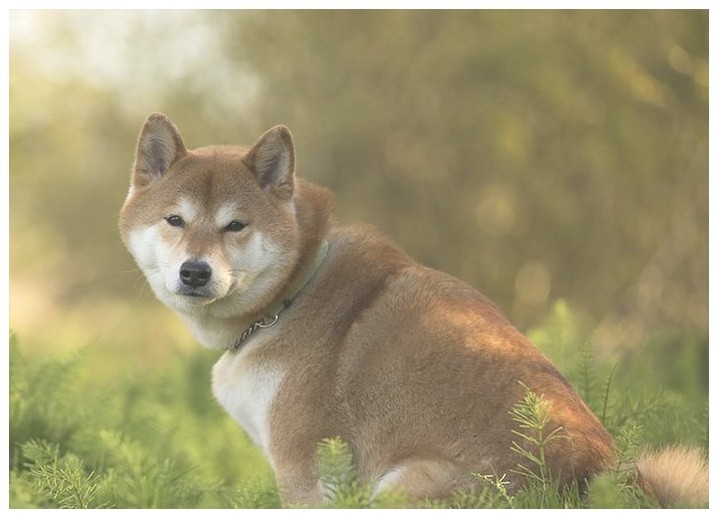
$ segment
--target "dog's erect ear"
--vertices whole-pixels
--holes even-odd
[[[293,139],[290,130],[284,126],[279,125],[272,128],[262,135],[246,154],[243,160],[245,164],[256,176],[260,187],[264,190],[283,200],[287,200],[292,197],[294,184],[295,154]]]
[[[163,175],[175,161],[187,152],[186,148],[178,129],[164,114],[154,113],[149,116],[143,126],[138,140],[132,180],[134,186],[144,186]]]

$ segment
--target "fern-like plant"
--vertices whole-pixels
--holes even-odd
[[[562,427],[557,427],[552,430],[546,430],[550,420],[550,403],[528,388],[525,384],[521,383],[525,390],[523,399],[516,403],[510,412],[518,429],[511,429],[512,433],[523,441],[512,441],[511,450],[526,459],[527,463],[519,463],[513,472],[523,477],[528,481],[535,484],[541,489],[546,490],[551,482],[551,474],[546,459],[546,452],[548,444],[561,438],[566,438]]]
[[[81,461],[76,455],[70,454],[60,455],[59,446],[42,440],[32,440],[22,445],[22,452],[26,461],[27,477],[39,500],[45,505],[56,506],[60,508],[81,509],[110,507],[111,503],[103,494],[106,488],[102,479],[92,471],[88,471]]]
[[[319,474],[321,486],[326,507],[335,508],[365,508],[371,505],[371,490],[367,485],[359,482],[351,451],[348,445],[339,438],[329,438],[321,441],[318,446]]]

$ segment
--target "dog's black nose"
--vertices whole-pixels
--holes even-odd
[[[205,261],[192,261],[186,261],[181,265],[179,273],[181,281],[186,285],[195,288],[205,286],[211,277],[212,273],[211,267]]]

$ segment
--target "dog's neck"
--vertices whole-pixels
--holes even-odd
[[[316,255],[310,269],[300,278],[294,281],[286,295],[262,316],[249,325],[227,350],[236,353],[254,333],[262,329],[272,327],[278,322],[281,315],[291,305],[318,273],[326,258],[329,250],[329,244],[325,239]]]

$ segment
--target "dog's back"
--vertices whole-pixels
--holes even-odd
[[[538,455],[535,448],[510,431],[519,428],[509,412],[529,389],[543,397],[552,417],[545,427],[544,434],[560,429],[546,447],[548,468],[556,481],[584,480],[604,468],[611,458],[611,438],[550,362],[510,325],[491,302],[469,286],[445,274],[416,264],[382,236],[363,226],[336,229],[327,237],[332,246],[326,264],[305,298],[298,300],[297,312],[315,322],[305,337],[294,332],[286,340],[303,344],[301,354],[306,356],[309,342],[318,363],[327,366],[320,376],[306,374],[306,359],[294,367],[288,364],[285,384],[276,396],[276,437],[289,451],[294,443],[290,430],[312,430],[313,441],[337,435],[347,440],[356,456],[359,472],[378,489],[397,486],[414,499],[428,496],[441,497],[472,483],[472,473],[511,475],[511,489],[520,487],[520,476],[509,473],[525,460],[512,451],[512,440]],[[291,412],[311,392],[326,410],[319,420],[314,412]],[[292,328],[301,329],[299,321]]]
[[[322,500],[316,447],[321,440],[338,436],[350,445],[362,481],[373,484],[375,492],[398,488],[414,501],[447,495],[472,485],[475,473],[507,477],[512,492],[533,475],[580,486],[612,461],[612,446],[609,434],[551,363],[505,319],[493,303],[464,282],[416,263],[389,241],[367,226],[332,227],[332,195],[325,189],[294,177],[294,143],[286,127],[271,128],[251,148],[215,147],[187,150],[177,129],[164,115],[150,115],[139,138],[131,187],[120,217],[121,234],[158,298],[179,313],[204,346],[226,350],[213,369],[213,390],[219,402],[267,454],[285,504],[315,504]],[[646,463],[645,485],[660,498],[671,499],[664,474],[671,464],[686,465],[686,455]],[[540,423],[521,422],[518,405],[531,395]]]

